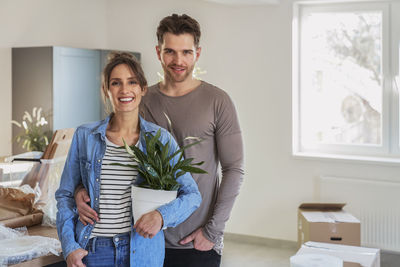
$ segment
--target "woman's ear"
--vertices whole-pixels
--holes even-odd
[[[106,99],[109,98],[108,91],[107,92],[104,85],[102,85],[102,91],[104,95],[104,96]]]
[[[142,96],[146,95],[148,87],[146,85],[142,90]]]

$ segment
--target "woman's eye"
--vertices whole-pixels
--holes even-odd
[[[134,85],[138,83],[135,81],[130,81],[129,84]]]
[[[119,83],[115,81],[110,84],[113,86],[117,86]]]

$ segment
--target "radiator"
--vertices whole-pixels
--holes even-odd
[[[343,202],[348,204],[343,208],[361,220],[361,242],[362,246],[380,248],[385,250],[396,251],[400,252],[400,181],[387,181],[355,178],[343,177],[322,176],[317,179],[315,186],[315,197],[317,201],[326,202]]]

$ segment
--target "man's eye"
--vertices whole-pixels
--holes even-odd
[[[185,55],[189,55],[192,54],[192,51],[188,50],[183,52]]]
[[[165,53],[170,54],[172,53],[172,50],[165,50]]]

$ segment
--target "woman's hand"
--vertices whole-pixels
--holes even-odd
[[[83,187],[78,187],[75,192],[75,201],[76,203],[79,216],[79,220],[86,226],[88,222],[89,223],[93,225],[95,220],[96,221],[100,221],[96,211],[94,210],[87,204],[90,200],[89,196],[85,188],[82,186]]]
[[[75,250],[68,255],[66,261],[67,259],[67,266],[70,267],[86,267],[85,263],[84,265],[82,261],[82,260],[88,253],[89,252],[81,248],[80,248],[76,250]]]
[[[143,215],[135,224],[134,227],[137,233],[142,236],[146,238],[151,238],[153,237],[160,231],[163,224],[163,219],[161,215],[158,211],[153,211]]]

